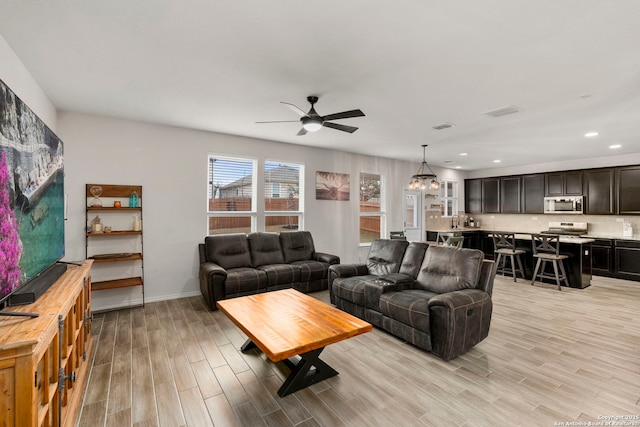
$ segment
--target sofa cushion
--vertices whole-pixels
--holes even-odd
[[[399,272],[410,276],[414,279],[417,277],[424,258],[425,253],[429,245],[425,243],[417,242],[411,242],[407,247],[405,251],[399,271]]]
[[[259,232],[256,232],[248,234],[247,239],[249,243],[249,248],[253,265],[255,267],[272,264],[283,264],[284,260],[281,249],[279,237],[277,233]]]
[[[248,244],[247,239],[245,234],[229,234],[227,235],[219,235],[207,236],[205,239],[205,248],[207,260],[219,265],[225,269],[229,269],[247,267],[252,267],[251,257]]]
[[[384,293],[380,296],[379,307],[382,314],[404,324],[425,332],[430,332],[429,319],[429,299],[438,294],[423,290],[404,290],[399,292],[390,292]]]
[[[402,240],[397,240],[377,239],[372,242],[366,263],[369,273],[375,275],[381,276],[387,274],[400,272],[399,270],[403,255],[410,242]]]
[[[436,246],[432,245],[427,250],[419,273],[414,288],[437,293],[445,293],[467,288],[476,288],[484,256],[483,252],[475,249],[462,249],[454,247]]]
[[[227,273],[227,277],[225,281],[225,295],[238,296],[252,294],[259,292],[265,291],[267,286],[267,274],[263,271],[252,268],[241,268],[228,269]]]
[[[343,278],[335,278],[332,285],[333,294],[340,299],[353,303],[359,306],[365,306],[365,282],[370,281],[377,280],[377,276],[373,275],[364,275],[362,276],[358,276]]]
[[[311,260],[315,250],[311,233],[307,231],[297,231],[295,232],[282,232],[279,236],[280,242],[285,263],[292,263],[298,261]]]
[[[289,287],[300,281],[300,269],[298,266],[287,264],[267,264],[255,268],[266,273],[267,277],[267,288],[278,287],[282,285],[289,285]]]

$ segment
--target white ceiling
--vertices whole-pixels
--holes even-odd
[[[466,0],[450,1],[420,0],[328,0],[320,1],[280,0],[202,1],[188,0],[50,0],[0,0],[0,33],[58,109],[98,114],[414,161],[422,159],[421,144],[429,144],[426,155],[430,164],[467,170],[636,153],[640,150],[640,0]],[[306,95],[320,96],[316,109],[322,115],[360,107],[367,116],[336,122],[361,127],[353,135],[327,128],[298,137],[299,123],[255,124],[267,120],[295,120],[299,117],[279,101],[290,102],[307,111]],[[511,105],[521,108],[521,112],[499,118],[488,117],[484,112]],[[446,121],[456,126],[439,132],[431,127]],[[601,136],[587,139],[583,133],[596,130]],[[611,144],[622,144],[618,151],[607,148]]]

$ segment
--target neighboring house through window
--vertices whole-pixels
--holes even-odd
[[[264,174],[265,202],[264,206],[265,224],[265,230],[281,232],[302,229],[303,209],[304,204],[301,191],[304,187],[301,179],[304,175],[304,166],[300,164],[265,161],[264,168]]]
[[[359,192],[360,196],[359,218],[360,228],[360,244],[369,244],[374,240],[383,237],[385,234],[386,221],[384,192],[382,175],[377,174],[360,172],[360,188]]]

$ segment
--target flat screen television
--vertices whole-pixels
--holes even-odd
[[[18,297],[37,283],[38,289],[50,286],[67,269],[57,262],[65,255],[64,226],[65,202],[64,187],[63,143],[36,115],[33,111],[0,80],[0,310],[10,305],[32,302]],[[39,296],[39,291],[34,291],[31,295]]]

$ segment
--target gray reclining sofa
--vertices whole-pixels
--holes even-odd
[[[496,271],[494,261],[484,260],[483,251],[432,245],[424,243],[380,239],[373,241],[365,264],[348,264],[334,265],[329,268],[329,285],[331,302],[341,309],[373,324],[410,343],[435,354],[445,360],[450,360],[464,353],[488,336],[492,312],[491,294]]]

